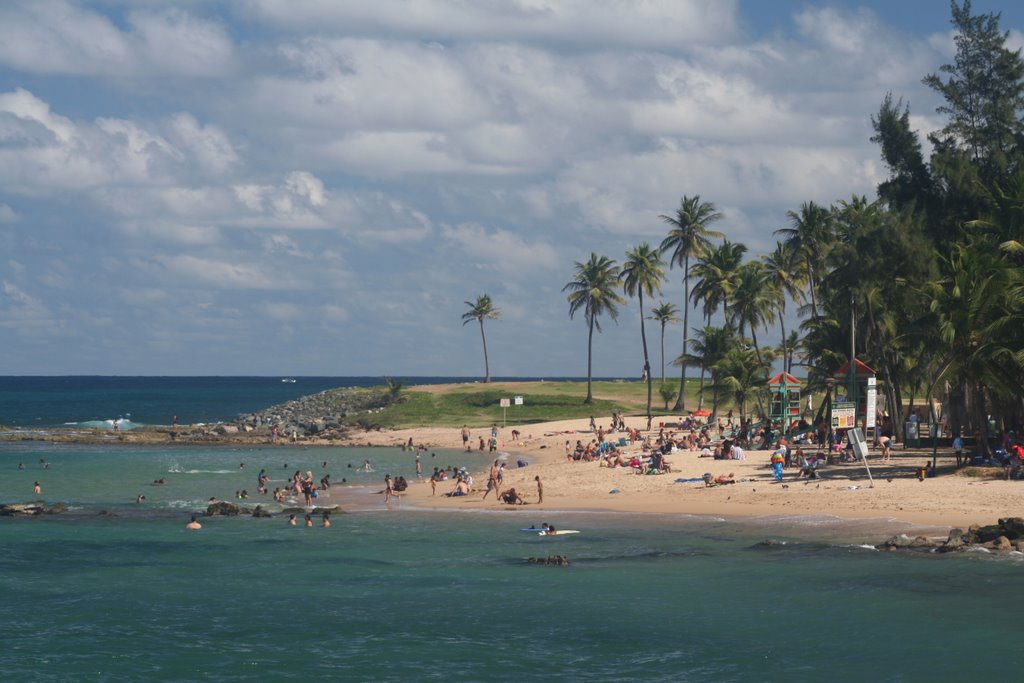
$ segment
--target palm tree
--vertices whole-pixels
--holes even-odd
[[[777,300],[783,350],[783,371],[789,373],[792,347],[786,345],[788,341],[785,324],[786,306],[786,296],[791,298],[798,305],[802,298],[802,291],[801,284],[797,276],[798,266],[796,259],[796,252],[777,241],[775,250],[770,254],[763,257],[763,263],[770,282],[781,293]]]
[[[570,291],[567,297],[570,307],[569,311],[571,320],[577,311],[583,310],[588,326],[587,396],[584,403],[593,403],[592,386],[592,342],[594,330],[601,331],[599,317],[603,314],[608,314],[613,320],[617,320],[618,311],[617,306],[625,301],[616,291],[622,285],[620,269],[613,259],[592,253],[587,263],[575,262],[576,271],[572,280],[563,287],[563,292]]]
[[[693,341],[693,354],[689,360],[693,362],[699,362],[703,368],[710,370],[711,374],[712,406],[712,421],[717,414],[720,394],[720,383],[716,368],[719,362],[732,347],[736,346],[737,342],[734,330],[731,326],[715,327],[710,325],[698,330]]]
[[[739,408],[741,423],[745,422],[745,409],[747,401],[754,395],[760,400],[758,389],[764,387],[767,381],[767,369],[760,360],[756,358],[752,351],[741,347],[735,346],[727,351],[714,367],[717,376],[716,387],[725,391]]]
[[[650,421],[653,387],[645,329],[643,310],[643,295],[645,291],[651,297],[656,290],[660,293],[660,284],[664,277],[664,264],[657,250],[652,249],[648,243],[644,242],[627,253],[621,274],[625,293],[630,296],[637,295],[640,311],[641,332],[644,360],[644,373],[647,383],[647,416]]]
[[[693,300],[703,302],[706,324],[711,325],[711,317],[721,305],[726,321],[729,317],[728,306],[732,298],[732,294],[735,287],[736,272],[742,263],[743,257],[747,251],[746,245],[724,239],[721,245],[711,247],[697,259],[691,270],[691,275],[695,281],[691,296]]]
[[[811,201],[802,204],[799,213],[792,211],[786,212],[792,227],[776,230],[774,234],[784,236],[786,245],[798,253],[802,262],[801,273],[806,279],[809,289],[812,316],[817,317],[816,290],[819,285],[828,249],[831,245],[833,238],[832,215],[828,209]]]
[[[757,328],[766,326],[774,321],[776,302],[780,292],[772,286],[769,274],[761,262],[753,261],[743,264],[737,272],[737,284],[734,292],[733,317],[741,337],[749,326],[755,354],[759,363],[763,362],[756,335]]]
[[[706,325],[711,325],[711,316],[722,306],[725,324],[729,324],[729,304],[736,286],[736,275],[747,249],[746,245],[724,239],[721,245],[711,247],[697,259],[691,270],[691,275],[696,281],[690,296],[694,302],[703,301]],[[701,369],[698,407],[702,409],[704,404],[704,387],[706,372],[709,366],[701,362]]]
[[[702,255],[710,245],[710,239],[722,237],[721,233],[709,229],[708,225],[723,217],[711,202],[701,202],[699,194],[692,197],[684,195],[674,215],[659,215],[661,219],[670,225],[669,233],[659,246],[662,253],[671,251],[670,267],[679,264],[683,269],[684,298],[683,307],[683,347],[682,358],[686,358],[689,336],[688,314],[689,310],[689,299],[690,257]],[[681,384],[678,398],[674,410],[685,410],[686,361],[681,362]]]
[[[480,330],[483,346],[485,365],[485,383],[489,383],[490,379],[488,353],[484,328],[484,319],[498,319],[500,316],[500,311],[494,307],[490,295],[484,294],[477,297],[475,302],[467,301],[463,302],[470,308],[462,316],[464,325],[475,319],[479,322]]]
[[[673,304],[665,302],[661,302],[658,306],[651,309],[651,319],[661,323],[661,383],[665,384],[665,354],[664,347],[665,327],[671,322],[676,322],[680,320],[676,315],[679,309]]]

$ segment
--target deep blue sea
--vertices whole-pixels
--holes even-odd
[[[291,377],[295,382],[285,382],[283,377],[134,377],[112,376],[2,376],[0,380],[0,425],[24,428],[42,428],[58,426],[105,426],[116,420],[125,420],[124,429],[136,425],[168,425],[176,415],[180,424],[206,423],[231,420],[244,413],[265,408],[303,396],[338,387],[382,386],[386,382],[384,377]],[[477,378],[428,377],[395,378],[405,385],[470,382]],[[538,379],[557,381],[571,378],[495,378],[495,381],[508,380],[528,381]]]
[[[80,445],[22,442],[0,443],[0,502],[61,501],[73,506],[69,513],[37,518],[0,518],[0,670],[3,680],[60,681],[629,681],[1016,681],[1024,659],[1015,643],[1024,599],[1018,589],[1024,567],[1021,555],[893,555],[867,547],[895,531],[942,533],[882,520],[844,521],[828,517],[737,519],[666,514],[633,515],[523,508],[485,512],[438,511],[385,502],[375,493],[385,472],[415,480],[412,454],[397,449]],[[291,526],[266,496],[249,499],[275,512],[274,518],[202,518],[202,531],[186,532],[184,523],[212,497],[233,500],[236,490],[254,491],[259,470],[269,472],[272,490],[296,470],[330,475],[335,484],[317,504],[343,507],[330,528]],[[176,401],[199,395],[201,390],[168,389],[175,380],[121,384],[75,377],[75,391],[94,396],[97,417],[117,415],[95,396],[144,397],[160,416]],[[483,454],[439,451],[427,455],[426,465],[484,467]],[[272,379],[231,380],[254,395],[283,397],[310,380],[279,388]],[[265,405],[220,389],[226,415],[210,408],[210,420]],[[552,539],[519,530],[545,521],[581,533]],[[40,416],[39,425],[92,418],[67,408]],[[564,553],[570,566],[535,566],[526,558]],[[144,415],[140,401],[128,400],[123,410]],[[363,459],[371,459],[375,473],[356,472]],[[17,403],[5,385],[3,406]]]

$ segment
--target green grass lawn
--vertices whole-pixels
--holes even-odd
[[[392,428],[407,428],[427,426],[457,427],[466,424],[473,428],[503,422],[503,410],[499,404],[502,398],[523,397],[523,405],[510,405],[504,412],[507,416],[506,424],[527,424],[555,420],[585,418],[593,415],[599,424],[609,424],[612,411],[633,415],[643,415],[646,411],[646,384],[640,381],[593,382],[594,403],[585,405],[586,382],[534,382],[456,385],[439,390],[423,391],[414,386],[402,390],[401,401],[374,415],[374,421],[381,426]],[[687,385],[687,408],[694,409],[697,405],[697,380],[690,379]],[[658,395],[656,382],[653,393],[652,410],[655,415],[665,415],[664,404]]]

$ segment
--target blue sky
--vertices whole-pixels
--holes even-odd
[[[673,212],[683,194],[699,194],[726,214],[716,228],[749,246],[752,258],[770,250],[787,211],[809,200],[828,204],[856,193],[871,196],[885,172],[871,137],[870,117],[888,91],[910,103],[913,123],[922,134],[941,126],[936,97],[919,82],[953,57],[947,1],[845,2],[542,0],[462,2],[445,0],[181,2],[24,0],[0,3],[0,374],[483,375],[478,328],[460,324],[466,301],[488,292],[503,315],[487,324],[492,375],[583,376],[587,370],[584,319],[570,320],[562,287],[593,250],[618,260],[638,242],[660,243],[666,230],[658,215]],[[595,341],[595,375],[638,376],[642,365],[637,304],[631,300]],[[978,0],[975,12],[1000,11],[1014,47],[1021,46],[1022,9]],[[661,299],[681,304],[680,273],[672,270]],[[668,329],[667,354],[679,354],[682,329]],[[650,325],[651,353],[658,356],[658,330]],[[773,328],[758,337],[772,343],[778,336]]]

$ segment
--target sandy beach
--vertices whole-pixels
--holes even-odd
[[[469,496],[450,498],[442,495],[453,488],[452,481],[439,482],[434,496],[428,481],[410,483],[405,500],[415,505],[457,509],[560,510],[602,510],[641,513],[649,512],[746,517],[822,516],[903,521],[916,524],[965,527],[975,524],[990,524],[1003,517],[1024,515],[1024,482],[969,476],[955,470],[950,449],[939,449],[938,476],[919,481],[915,470],[931,459],[931,449],[894,449],[891,462],[881,463],[880,449],[872,449],[868,461],[874,481],[872,486],[862,463],[823,465],[819,480],[798,480],[796,468],[787,469],[782,484],[774,482],[769,466],[770,451],[747,450],[745,461],[703,459],[698,451],[679,451],[667,457],[672,472],[660,475],[638,475],[628,468],[604,468],[596,462],[568,462],[565,457],[565,441],[588,443],[594,437],[585,419],[541,423],[516,427],[522,432],[518,441],[511,441],[512,425],[499,430],[499,450],[507,462],[504,488],[513,487],[526,499],[526,506],[508,506],[496,501],[493,493],[483,500],[487,474],[474,472],[474,490]],[[431,448],[463,449],[460,428],[420,428],[355,434],[348,444],[400,447],[410,441]],[[736,484],[707,487],[701,482],[676,482],[700,477],[705,473],[735,475]],[[476,450],[480,436],[489,437],[489,429],[473,428],[470,443]],[[544,501],[539,505],[535,475],[542,477]],[[641,428],[646,420],[626,418],[627,426]],[[424,477],[429,476],[433,466],[429,457],[424,459]],[[638,444],[625,448],[626,453],[640,451]],[[517,469],[519,458],[530,464]],[[616,441],[621,433],[608,436]]]

